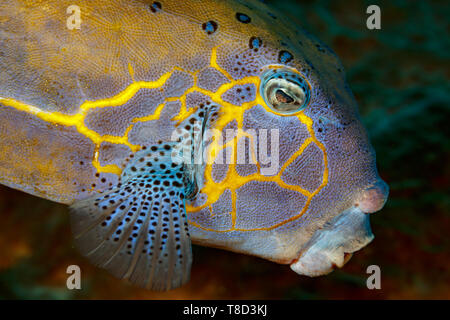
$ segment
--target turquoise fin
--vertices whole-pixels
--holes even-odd
[[[79,201],[71,206],[71,220],[76,244],[82,254],[88,257],[94,264],[107,270],[120,279],[127,279],[132,283],[145,288],[158,291],[169,290],[185,284],[189,279],[192,260],[191,242],[188,227],[185,208],[185,194],[189,187],[185,177],[183,164],[179,161],[173,161],[171,144],[163,144],[137,152],[122,174],[121,183],[96,197]]]

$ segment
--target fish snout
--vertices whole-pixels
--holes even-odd
[[[327,223],[320,229],[316,231],[312,237],[300,252],[299,258],[292,261],[290,266],[292,270],[301,275],[313,277],[327,274],[337,267],[342,267],[351,257],[353,252],[357,251],[372,241],[374,237],[370,227],[369,216],[358,207],[355,206],[345,211]]]
[[[382,209],[388,197],[389,191],[389,186],[381,179],[369,187],[364,190],[361,195],[356,204],[361,210],[362,212],[367,213],[373,213],[378,211]]]

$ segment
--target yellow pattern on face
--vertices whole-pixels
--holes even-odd
[[[239,109],[234,106],[230,106],[224,110],[224,112],[217,122],[215,128],[222,132],[227,125],[231,122],[236,121],[239,130],[237,135],[233,139],[222,145],[216,139],[211,145],[205,172],[205,184],[201,191],[208,195],[208,200],[202,205],[198,207],[188,206],[187,210],[192,213],[210,206],[218,200],[225,190],[231,190],[232,200],[232,210],[230,214],[232,218],[232,226],[230,229],[218,231],[210,228],[206,228],[192,221],[190,223],[203,230],[219,232],[240,231],[270,230],[302,216],[306,211],[311,200],[328,182],[327,152],[322,143],[318,141],[312,128],[313,121],[301,112],[296,115],[300,122],[306,125],[310,135],[299,148],[283,165],[276,176],[265,176],[260,173],[260,167],[259,163],[256,164],[259,172],[246,176],[240,176],[236,170],[238,142],[240,138],[247,137],[250,139],[253,160],[256,159],[255,151],[256,147],[252,137],[245,134],[243,130],[243,120],[245,111],[257,105],[263,105],[267,112],[274,112],[269,109],[259,93],[259,88],[261,81],[259,77],[247,77],[237,82],[232,80],[230,84],[222,86],[223,90],[219,89],[211,98],[216,98],[212,100],[223,105],[224,102],[217,99],[217,93],[220,95],[231,87],[238,84],[248,84],[252,83],[256,85],[258,94],[255,100],[244,104]],[[306,204],[300,212],[296,215],[278,223],[270,227],[248,229],[236,228],[236,189],[251,181],[263,181],[267,182],[271,181],[275,182],[281,187],[290,190],[296,191],[307,197]],[[312,193],[305,189],[299,186],[286,184],[281,178],[284,171],[296,158],[300,156],[311,143],[315,144],[322,150],[324,159],[324,170],[322,184]],[[212,164],[219,153],[227,147],[231,148],[231,155],[234,160],[230,165],[226,177],[219,183],[214,182],[212,175]],[[278,66],[272,66],[272,68],[278,68]]]

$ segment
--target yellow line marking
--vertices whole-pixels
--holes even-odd
[[[218,65],[217,60],[217,49],[221,46],[217,46],[212,49],[210,61],[210,66],[221,72],[227,79],[231,82],[235,81],[232,77],[228,72]]]

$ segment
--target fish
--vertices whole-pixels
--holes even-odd
[[[289,266],[298,274],[311,277],[324,275],[345,264],[354,252],[373,241],[369,215],[383,208],[388,196],[388,186],[378,175],[375,152],[359,116],[357,103],[346,80],[343,66],[331,49],[301,27],[260,1],[185,0],[110,0],[11,0],[0,3],[0,184],[68,206],[75,245],[94,265],[107,270],[116,277],[150,290],[163,291],[180,287],[189,281],[193,258],[192,243],[255,256]]]

